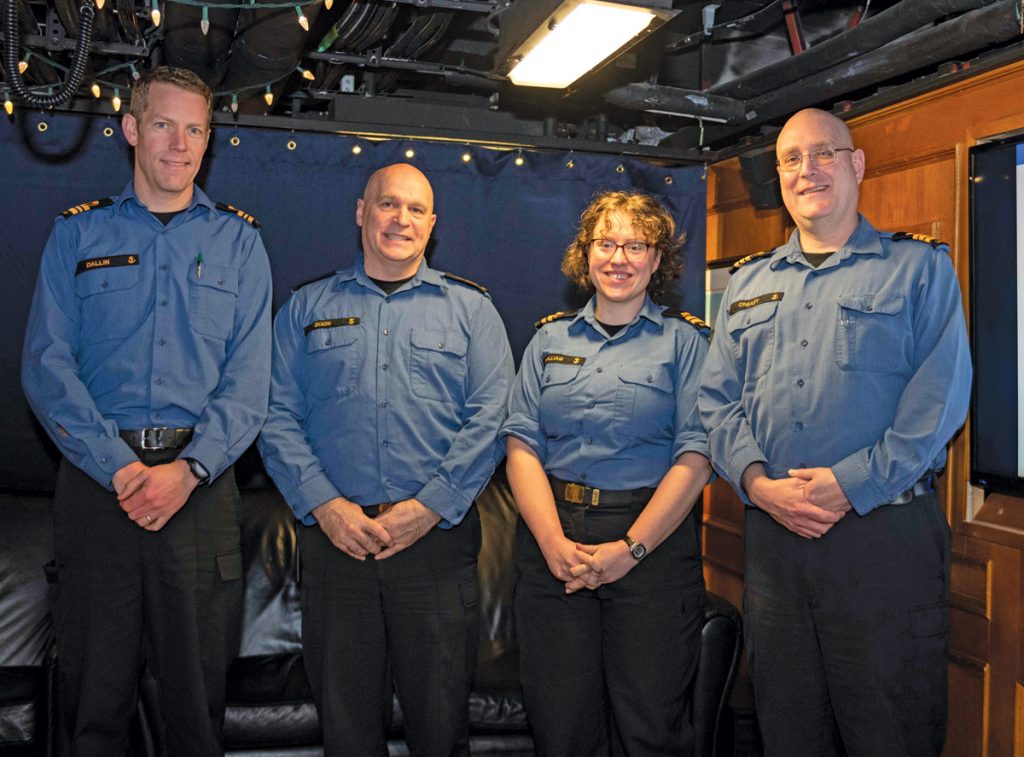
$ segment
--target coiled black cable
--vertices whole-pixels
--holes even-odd
[[[48,95],[41,95],[32,92],[26,87],[19,69],[19,53],[20,32],[18,22],[17,0],[6,0],[4,18],[4,51],[3,60],[9,84],[17,97],[30,107],[39,108],[50,108],[63,104],[73,96],[80,86],[85,75],[96,10],[94,0],[84,0],[80,10],[78,37],[72,63],[65,81],[56,93]]]

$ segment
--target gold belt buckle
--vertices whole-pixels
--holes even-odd
[[[576,504],[586,504],[590,506],[597,506],[599,502],[600,489],[591,489],[592,494],[590,503],[585,502],[586,487],[582,485],[574,483],[567,483],[565,487],[564,496],[567,501]]]

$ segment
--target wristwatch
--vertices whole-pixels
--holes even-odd
[[[203,465],[198,461],[192,458],[183,458],[188,466],[190,472],[196,479],[199,485],[202,485],[207,483],[210,477],[209,473]]]
[[[621,539],[626,543],[632,557],[638,562],[642,560],[647,555],[647,550],[644,545],[636,541],[627,534]]]

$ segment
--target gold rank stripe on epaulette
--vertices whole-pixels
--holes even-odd
[[[545,325],[560,319],[575,316],[578,311],[574,310],[570,311],[559,311],[546,316],[535,322],[535,328],[539,329]]]
[[[893,241],[911,240],[929,244],[933,249],[946,244],[937,238],[922,234],[916,234],[902,231],[893,233],[891,237]]]
[[[441,272],[443,277],[476,289],[482,293],[486,294],[490,291],[488,288],[478,283],[473,281],[449,272]]]
[[[328,272],[303,281],[291,287],[293,292],[297,291],[306,286],[334,276],[338,272],[333,270]]]
[[[571,356],[560,354],[546,354],[543,358],[543,362],[545,365],[549,363],[556,363],[574,365],[582,365],[586,362],[586,358],[577,356]]]
[[[752,261],[771,255],[774,250],[767,250],[755,253],[746,256],[735,262],[730,268],[730,275],[736,272],[742,266]]]
[[[663,316],[680,319],[685,321],[699,331],[710,331],[711,327],[700,318],[686,311],[671,309],[666,309],[661,312]]]
[[[361,322],[358,317],[341,317],[343,318],[326,319],[316,320],[304,327],[304,334],[307,335],[315,330],[357,325]]]
[[[114,200],[110,197],[77,205],[66,210],[60,214],[65,218],[69,218],[76,215],[98,208],[109,206],[113,204]]]
[[[134,266],[139,264],[139,256],[134,254],[124,254],[126,255],[109,256],[87,259],[79,261],[76,268],[75,275],[78,276],[86,271],[101,268],[128,266]]]
[[[243,219],[257,229],[261,227],[261,223],[254,218],[255,217],[227,203],[217,202],[215,205],[218,210],[234,214]]]

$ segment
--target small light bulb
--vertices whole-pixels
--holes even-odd
[[[298,24],[302,27],[304,31],[309,31],[309,25],[308,20],[303,13],[300,6],[295,6],[295,11],[298,17]]]
[[[5,94],[4,103],[4,109],[8,116],[13,115],[14,106],[8,94]]]
[[[19,74],[24,74],[29,66],[29,59],[31,54],[27,54],[18,64],[18,70]]]
[[[105,4],[105,0],[95,0],[95,3],[97,10],[102,10]]]
[[[209,33],[210,24],[208,10],[208,6],[204,5],[202,8],[202,16],[200,24],[201,30],[203,35],[205,36]]]
[[[152,0],[151,8],[151,19],[154,26],[159,26],[161,22],[162,17],[161,13],[159,9],[158,0]]]
[[[99,99],[101,96],[101,89],[98,83],[94,82],[91,86],[90,90],[94,98]]]
[[[264,101],[268,107],[273,105],[274,97],[270,85],[267,85],[265,90],[264,97]]]
[[[238,98],[237,94],[233,93],[231,97],[231,101],[230,108],[233,113],[237,113],[239,105],[238,104]]]
[[[133,80],[137,81],[141,78],[139,73],[136,67],[133,63],[129,63],[129,67],[131,75]]]
[[[405,152],[404,154],[407,159],[411,159],[415,156],[415,152],[412,148],[408,148]]]
[[[467,152],[463,153],[461,157],[461,158],[464,163],[468,163],[470,162],[472,158],[471,154],[467,151]]]
[[[516,166],[523,166],[525,162],[524,156],[520,155],[519,155],[515,158],[514,162]]]
[[[357,144],[352,147],[352,153],[355,155],[359,155],[362,151],[362,147]]]
[[[122,104],[121,99],[119,95],[119,90],[115,88],[113,97],[111,101],[113,108],[115,112],[119,112]]]
[[[333,0],[324,0],[324,6],[325,10],[330,11],[333,5]]]
[[[296,70],[301,74],[303,78],[309,81],[315,81],[315,76],[310,70],[306,69],[301,66],[296,66]]]

